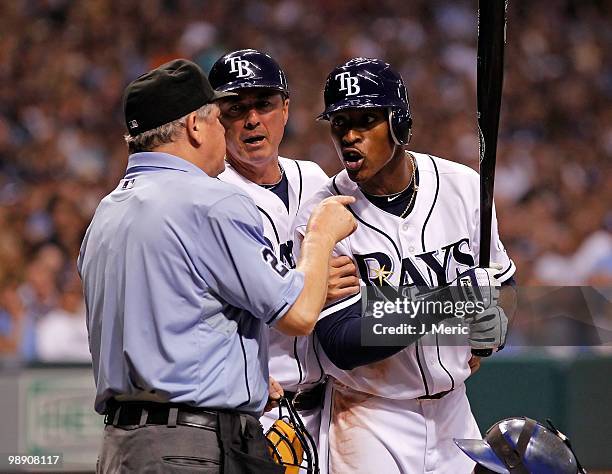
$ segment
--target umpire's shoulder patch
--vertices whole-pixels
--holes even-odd
[[[279,260],[272,250],[268,247],[262,247],[261,252],[262,257],[265,262],[280,276],[284,278],[288,275],[289,269],[281,262]]]

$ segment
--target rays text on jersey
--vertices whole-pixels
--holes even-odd
[[[439,249],[414,255],[413,257],[405,256],[402,259],[399,279],[395,281],[395,285],[409,287],[414,286],[425,287],[432,285],[427,277],[427,269],[431,271],[435,276],[434,286],[443,286],[455,279],[458,274],[474,266],[475,261],[471,251],[470,239],[466,237]],[[391,286],[394,272],[394,263],[391,256],[383,252],[372,252],[365,254],[354,254],[361,278],[367,286]]]

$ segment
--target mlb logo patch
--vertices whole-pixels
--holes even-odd
[[[122,179],[121,182],[121,189],[124,190],[132,189],[134,186],[135,182],[135,178],[131,178],[133,179]]]

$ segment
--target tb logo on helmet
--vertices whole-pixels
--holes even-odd
[[[356,95],[360,93],[360,87],[358,84],[358,77],[352,76],[350,72],[343,72],[336,75],[335,79],[339,79],[341,87],[338,89],[341,91],[347,91],[345,96],[351,96]]]
[[[249,66],[250,64],[248,60],[243,60],[239,57],[230,57],[224,62],[230,62],[230,73],[237,73],[237,78],[242,78],[252,76],[253,72]]]

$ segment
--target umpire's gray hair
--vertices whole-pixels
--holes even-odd
[[[128,134],[124,135],[124,139],[128,146],[129,154],[151,151],[162,144],[170,143],[176,140],[182,132],[181,129],[185,127],[185,120],[192,112],[178,119],[155,128],[144,132],[133,137]],[[198,117],[205,120],[218,105],[211,103],[203,106],[195,111]]]

